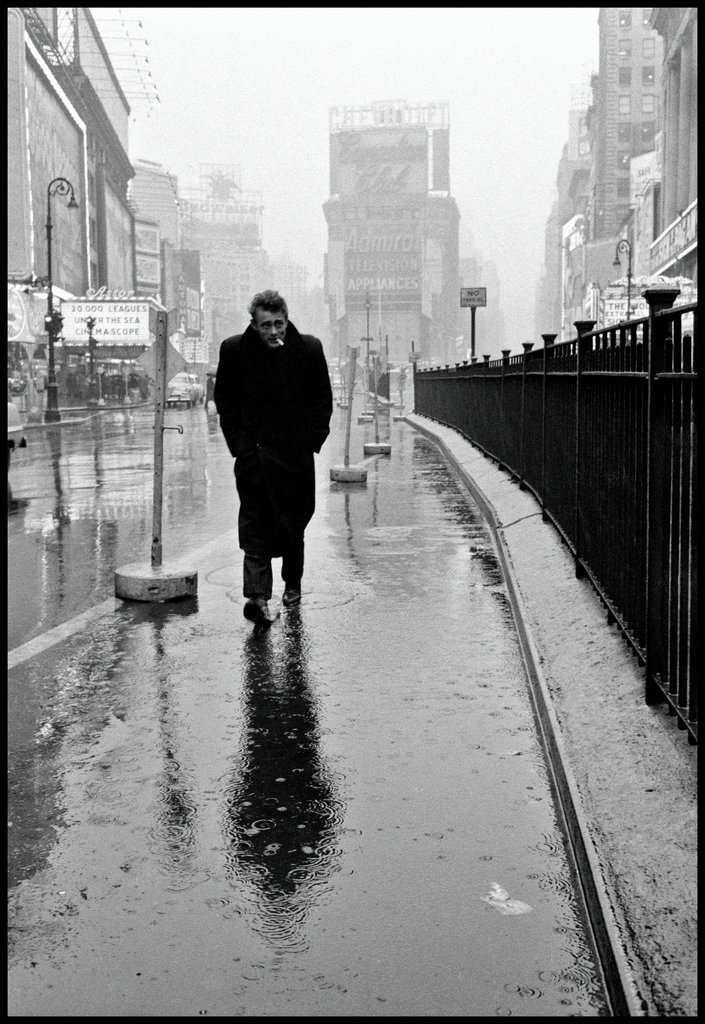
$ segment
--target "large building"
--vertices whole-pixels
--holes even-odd
[[[599,43],[599,73],[590,77],[591,94],[581,101],[557,174],[557,196],[546,227],[546,251],[543,277],[538,295],[535,333],[556,332],[564,340],[574,335],[574,320],[595,319],[599,327],[645,314],[646,307],[640,295],[643,282],[660,274],[679,278],[680,301],[692,301],[697,292],[697,10],[693,8],[600,8],[598,17]],[[571,143],[577,127],[578,150]],[[621,256],[615,266],[617,243]]]
[[[330,113],[330,195],[323,207],[328,227],[328,247],[325,264],[325,288],[334,356],[345,362],[347,346],[376,349],[392,363],[405,362],[412,350],[429,362],[456,361],[455,345],[459,311],[458,234],[459,211],[450,193],[448,108],[445,103],[412,106],[403,100],[332,109]]]
[[[98,292],[133,296],[135,287],[134,216],[128,197],[128,183],[134,172],[128,157],[128,127],[130,108],[89,8],[8,8],[8,304],[18,330],[8,329],[13,358],[34,387],[47,372],[47,351],[54,356],[59,398],[65,395],[64,383],[68,371],[87,364],[88,334],[82,321],[80,336],[64,324],[51,344],[40,310],[47,308],[46,282],[50,272],[55,313],[61,302]],[[119,362],[128,356],[125,345],[99,340],[99,357]]]
[[[663,180],[658,211],[660,220],[658,236],[652,244],[650,254],[650,273],[690,278],[697,286],[697,8],[653,8],[650,23],[663,39],[664,60],[661,72],[664,96],[663,139]]]
[[[200,251],[203,282],[203,328],[210,366],[217,365],[220,342],[228,335],[241,332],[248,325],[247,305],[255,293],[271,286],[267,252],[262,247],[262,198],[260,192],[246,192],[241,189],[235,167],[230,165],[200,165],[200,186],[193,189],[181,189],[180,196],[182,215],[182,244],[187,248]]]
[[[586,226],[589,239],[617,236],[630,210],[630,162],[632,158],[654,150],[661,116],[661,67],[663,59],[663,42],[650,23],[651,8],[600,8],[598,17],[599,35],[599,73],[594,82],[594,98],[597,127],[594,136],[593,162],[594,176]]]

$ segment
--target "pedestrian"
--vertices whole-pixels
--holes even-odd
[[[229,337],[221,343],[214,393],[220,425],[231,455],[235,458],[234,472],[240,503],[238,519],[239,547],[244,551],[243,572],[244,616],[255,622],[271,621],[268,605],[273,588],[272,558],[282,557],[281,575],[284,583],[283,605],[290,606],[300,603],[304,560],[304,531],[315,510],[315,457],[328,435],[333,406],[330,376],[320,339],[300,333],[288,319],[287,303],[276,291],[268,290],[255,295],[249,305],[250,322],[244,333]]]
[[[215,379],[215,375],[210,372],[207,375],[206,388],[205,409],[208,414],[210,402],[214,402]]]

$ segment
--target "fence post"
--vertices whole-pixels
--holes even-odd
[[[576,347],[576,377],[575,400],[575,444],[574,529],[575,573],[576,578],[582,578],[585,574],[585,570],[581,560],[580,499],[580,463],[581,405],[581,380],[583,340],[585,335],[590,333],[595,325],[596,321],[581,320],[573,322],[577,332]]]
[[[525,342],[521,344],[524,351],[522,367],[522,379],[520,431],[520,472],[519,485],[520,489],[524,490],[525,462],[525,401],[526,371],[528,355],[533,347],[533,342]]]
[[[649,306],[649,330],[647,353],[647,426],[645,562],[645,700],[647,704],[657,703],[664,699],[657,679],[666,664],[658,626],[664,619],[663,604],[663,530],[667,528],[668,509],[664,507],[663,498],[665,473],[662,428],[657,436],[654,420],[664,408],[656,393],[656,375],[663,370],[668,323],[665,319],[655,316],[658,312],[672,307],[680,288],[654,287],[645,290],[644,296]],[[658,425],[663,428],[662,415]]]
[[[557,334],[545,333],[541,335],[544,342],[543,359],[542,416],[542,440],[541,463],[541,490],[542,520],[546,522],[546,477],[545,473],[546,461],[546,447],[547,389],[547,357],[548,349],[553,347]]]
[[[498,465],[499,469],[503,468],[504,462],[503,457],[505,452],[504,445],[503,418],[504,420],[504,388],[505,372],[511,349],[501,349],[502,359],[500,391],[500,428],[499,432],[500,446]]]

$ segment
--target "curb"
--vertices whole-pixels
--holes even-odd
[[[693,936],[697,921],[693,898],[697,849],[695,817],[697,778],[694,757],[663,709],[645,706],[641,676],[624,642],[606,622],[603,609],[590,583],[575,579],[559,536],[543,521],[537,501],[458,431],[414,413],[404,420],[437,447],[480,508],[490,528],[505,575],[538,726],[553,774],[580,875],[586,876],[585,901],[594,920],[593,930],[617,1015],[638,1016],[690,1015],[697,998],[697,969]],[[624,1007],[619,1013],[620,988]]]

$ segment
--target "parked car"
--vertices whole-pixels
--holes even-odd
[[[12,400],[8,399],[8,473],[10,467],[11,455],[15,448],[22,448],[26,447],[26,440],[24,436],[23,427],[20,416],[19,410]]]
[[[190,407],[195,405],[199,399],[199,389],[196,377],[183,371],[176,374],[168,384],[166,403],[167,407],[177,406],[183,404]]]

